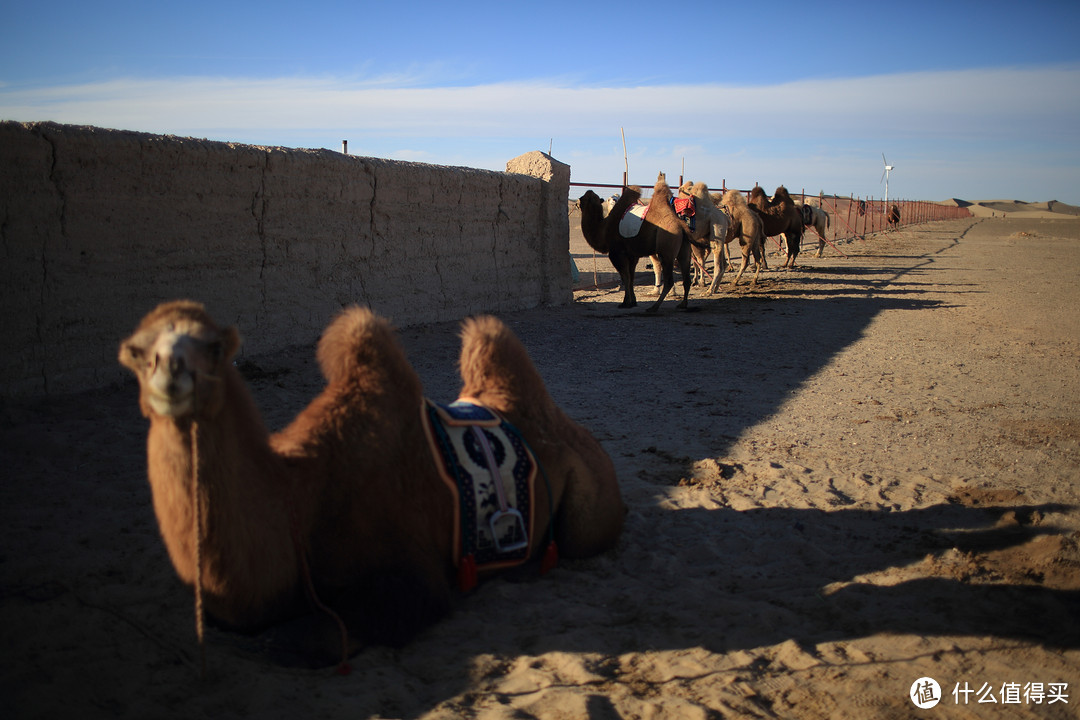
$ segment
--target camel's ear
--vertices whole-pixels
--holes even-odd
[[[220,345],[221,359],[225,362],[231,362],[240,348],[241,344],[241,339],[238,329],[234,326],[230,326],[223,330],[219,341]]]
[[[145,366],[145,349],[134,341],[134,338],[129,338],[121,343],[118,355],[118,359],[121,364],[138,374]]]
[[[215,374],[222,367],[232,361],[240,346],[240,339],[238,331],[233,325],[220,332],[218,339],[206,342],[205,346],[206,352],[210,355],[211,367],[215,368]]]

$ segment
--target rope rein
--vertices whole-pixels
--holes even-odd
[[[351,673],[351,667],[348,662],[349,650],[348,629],[342,618],[331,608],[322,602],[318,597],[310,571],[305,552],[300,542],[299,531],[299,522],[296,515],[295,504],[292,504],[290,512],[294,547],[299,560],[301,573],[309,599],[316,608],[330,617],[337,625],[341,641],[341,659],[335,672],[340,675],[347,675]]]
[[[197,421],[193,421],[191,428],[192,480],[192,499],[194,522],[195,544],[195,577],[194,581],[195,597],[195,613],[196,631],[200,652],[201,674],[205,678],[206,670],[205,627],[203,601],[202,555],[201,506],[199,488],[199,472],[200,458],[198,444],[198,438],[199,426]]]
[[[200,496],[200,475],[199,470],[201,463],[198,440],[199,430],[199,423],[193,419],[191,427],[192,499],[195,540],[195,569],[194,578],[196,635],[198,639],[202,678],[206,676],[205,619],[203,596],[203,576],[202,557],[203,553],[202,516]],[[314,586],[306,556],[299,537],[299,525],[294,504],[290,504],[294,547],[298,557],[307,595],[317,608],[331,617],[337,625],[341,639],[341,660],[337,669],[338,674],[345,675],[351,671],[348,661],[348,633],[345,623],[339,615],[319,599]]]

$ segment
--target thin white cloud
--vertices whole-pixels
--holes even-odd
[[[342,129],[388,136],[462,137],[579,136],[609,135],[618,126],[640,137],[676,134],[697,139],[746,135],[758,137],[843,137],[855,134],[899,133],[907,136],[1013,132],[1022,125],[1029,131],[1056,132],[1080,126],[1080,66],[1044,69],[1007,69],[903,74],[858,78],[804,81],[757,87],[738,87],[715,84],[622,88],[576,87],[535,81],[456,87],[391,87],[392,78],[367,83],[326,77],[259,80],[220,78],[119,79],[104,82],[33,89],[0,87],[0,115],[10,120],[46,120],[159,132],[181,132],[189,128],[247,128],[253,131]]]
[[[346,138],[353,153],[500,170],[513,154],[554,145],[554,155],[572,164],[574,181],[619,182],[624,166],[619,128],[625,128],[633,182],[652,182],[658,169],[677,177],[685,157],[687,177],[739,187],[779,185],[860,195],[880,194],[881,151],[898,167],[890,186],[893,193],[941,198],[961,194],[1045,200],[1065,187],[1080,187],[1080,64],[1049,67],[911,73],[853,78],[807,80],[761,86],[734,86],[715,83],[629,87],[587,87],[561,80],[512,82],[454,87],[428,87],[416,73],[362,80],[336,77],[115,79],[103,82],[40,88],[0,85],[0,118],[24,121],[44,120],[259,144],[337,148]],[[1038,158],[1050,158],[1058,170],[1041,172]]]

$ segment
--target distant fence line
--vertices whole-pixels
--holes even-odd
[[[895,206],[899,209],[900,220],[897,226],[907,226],[929,222],[970,217],[971,213],[965,208],[918,200],[886,200],[879,198],[863,198],[852,195],[846,197],[821,193],[817,194],[807,194],[804,189],[799,193],[792,193],[792,198],[804,203],[808,201],[821,207],[830,214],[831,222],[826,234],[826,240],[830,242],[847,239],[864,240],[866,235],[886,230],[888,226],[888,214],[891,207]],[[571,182],[570,187],[622,189],[623,185],[599,183]],[[709,193],[723,193],[730,189],[724,180],[720,188],[708,188]],[[639,184],[645,196],[649,194],[654,184]],[[817,235],[812,233],[804,236],[804,242],[810,242]],[[749,198],[751,190],[739,190]]]

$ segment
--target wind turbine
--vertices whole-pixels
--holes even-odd
[[[885,183],[885,203],[887,207],[888,201],[888,182],[889,172],[896,166],[889,165],[883,153],[882,153],[884,168],[883,172],[882,179]]]

